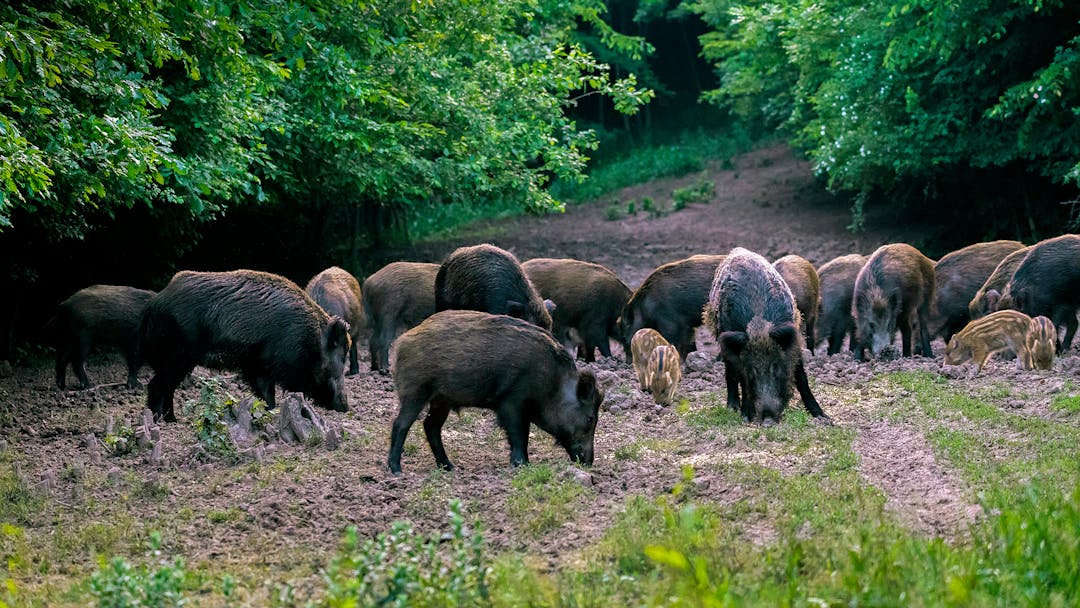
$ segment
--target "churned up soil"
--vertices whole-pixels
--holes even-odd
[[[96,567],[94,555],[129,550],[151,529],[161,530],[167,547],[194,567],[259,574],[251,577],[293,581],[299,599],[319,587],[319,573],[349,524],[368,537],[385,530],[394,520],[409,519],[421,530],[438,530],[446,521],[447,498],[460,497],[469,516],[479,517],[491,548],[524,552],[543,568],[570,565],[600,539],[631,496],[660,496],[685,483],[683,465],[691,465],[693,498],[726,506],[753,499],[755,490],[725,472],[727,463],[752,463],[791,477],[826,466],[815,454],[797,451],[725,415],[723,365],[715,361],[716,347],[701,331],[701,352],[690,357],[675,407],[659,407],[637,388],[636,377],[620,353],[590,365],[606,387],[606,400],[596,431],[595,466],[586,471],[573,466],[549,436],[534,428],[529,448],[530,460],[550,468],[531,482],[509,468],[506,441],[488,411],[466,410],[448,420],[443,436],[456,471],[437,472],[418,422],[407,439],[402,477],[389,476],[384,467],[396,399],[390,377],[367,372],[347,379],[350,412],[324,414],[343,428],[345,439],[339,448],[270,445],[261,459],[233,462],[207,456],[190,425],[194,414],[180,406],[199,397],[194,379],[176,393],[180,422],[161,427],[162,462],[150,465],[145,454],[93,459],[84,442],[88,432],[102,438],[107,421],[139,420],[146,392],[123,387],[124,368],[117,358],[98,356],[87,366],[96,389],[59,392],[53,383],[51,362],[14,369],[0,380],[1,461],[44,497],[37,512],[25,514],[24,526],[29,544],[54,555],[57,563],[21,582],[24,588],[82,575]],[[819,265],[840,254],[872,252],[879,245],[911,238],[900,226],[874,225],[856,235],[848,231],[849,205],[829,195],[787,147],[778,144],[737,157],[727,169],[717,164],[700,173],[631,187],[592,203],[570,206],[564,214],[483,222],[450,239],[382,253],[388,259],[436,261],[457,246],[491,241],[522,258],[569,257],[605,264],[633,288],[659,264],[699,253],[724,253],[740,245],[773,259],[794,252]],[[1053,372],[1018,372],[1011,362],[994,361],[976,378],[967,370],[941,370],[940,357],[857,364],[846,352],[829,358],[821,349],[807,363],[817,397],[837,428],[851,430],[860,476],[884,494],[887,506],[906,525],[924,534],[957,536],[980,515],[974,489],[938,459],[919,426],[887,416],[890,404],[909,397],[871,380],[885,371],[919,370],[947,374],[953,387],[980,394],[1001,382],[1024,386],[1024,398],[1001,397],[1001,407],[1047,419],[1059,415],[1048,404],[1080,370],[1076,354],[1059,359]],[[646,213],[608,221],[605,209],[632,199],[670,200],[672,190],[705,180],[715,182],[714,198],[659,217]],[[777,535],[766,517],[744,521],[743,535],[751,542],[768,545]],[[227,376],[224,387],[239,398],[250,391]],[[367,370],[366,345],[361,344],[361,369]],[[723,420],[719,426],[708,424],[712,411]],[[200,368],[196,378],[214,375]]]

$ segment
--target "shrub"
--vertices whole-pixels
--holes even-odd
[[[98,608],[178,607],[189,605],[182,588],[186,575],[183,560],[178,557],[170,563],[162,558],[157,568],[152,569],[146,565],[134,566],[121,557],[115,557],[108,563],[102,558],[98,571],[91,577],[90,588]],[[150,551],[152,556],[160,557],[161,536],[154,531],[150,536]]]
[[[466,526],[459,501],[452,500],[449,511],[450,531],[447,535],[434,534],[428,537],[420,536],[410,523],[398,521],[389,530],[361,544],[356,527],[348,527],[341,549],[332,561],[325,576],[326,594],[320,605],[329,608],[352,606],[429,607],[489,605],[488,579],[490,567],[485,557],[484,541],[481,532],[470,533]]]

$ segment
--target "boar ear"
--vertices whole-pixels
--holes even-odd
[[[576,394],[579,401],[585,403],[595,402],[594,407],[598,408],[603,399],[603,394],[600,390],[595,377],[591,371],[581,371],[578,379],[576,389]]]
[[[506,301],[507,309],[507,315],[514,317],[519,318],[523,317],[525,310],[525,306],[521,302],[510,300]]]
[[[724,352],[736,355],[743,350],[749,340],[749,336],[744,332],[730,331],[720,333],[719,341]]]
[[[985,298],[988,311],[993,312],[997,311],[1001,296],[1000,292],[994,288],[985,292]]]
[[[787,349],[795,342],[798,335],[796,327],[792,324],[785,323],[771,328],[769,333],[771,338],[783,349]]]
[[[544,299],[543,302],[544,306],[547,311],[549,315],[554,313],[557,307],[553,301],[549,299]]]
[[[349,345],[349,336],[347,323],[341,318],[337,316],[333,316],[330,321],[324,332],[324,344],[327,350],[332,351],[339,347],[343,348],[347,350]]]

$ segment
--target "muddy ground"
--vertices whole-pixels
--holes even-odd
[[[637,389],[632,371],[618,356],[591,365],[607,387],[607,398],[596,431],[596,466],[581,475],[547,435],[534,428],[529,458],[553,467],[557,482],[584,485],[564,515],[538,531],[528,508],[515,499],[505,440],[487,411],[470,410],[448,420],[443,436],[456,470],[449,474],[436,472],[419,424],[411,431],[399,479],[384,472],[390,422],[397,407],[390,378],[366,372],[347,379],[351,412],[325,414],[346,431],[340,449],[275,446],[262,462],[209,460],[198,447],[188,414],[161,430],[164,462],[150,466],[143,454],[92,460],[83,442],[88,431],[102,435],[107,418],[137,420],[146,392],[122,387],[123,367],[110,357],[96,357],[88,368],[94,382],[105,384],[87,391],[57,391],[49,362],[15,369],[0,381],[0,401],[4,462],[46,498],[39,512],[27,514],[22,523],[33,555],[52,555],[48,568],[30,568],[18,577],[22,588],[63,586],[93,570],[97,553],[137,554],[148,530],[161,530],[168,552],[184,556],[191,567],[237,572],[243,581],[291,581],[301,599],[319,587],[318,575],[347,525],[356,525],[363,535],[375,535],[395,520],[408,519],[425,531],[444,525],[447,498],[462,498],[467,513],[480,518],[492,549],[524,552],[540,568],[566,567],[598,540],[629,497],[664,495],[680,482],[684,465],[694,465],[694,497],[724,505],[747,499],[747,490],[709,464],[746,460],[792,475],[825,466],[810,455],[792,453],[760,432],[725,433],[693,424],[693,414],[718,407],[724,394],[722,364],[713,363],[716,347],[702,336],[703,355],[692,356],[679,393],[683,406],[660,408]],[[828,195],[786,147],[774,146],[739,156],[728,169],[717,165],[702,173],[635,186],[589,204],[570,207],[565,214],[481,223],[454,239],[386,253],[388,258],[434,262],[460,243],[493,242],[520,257],[571,257],[605,264],[634,287],[657,265],[695,253],[724,253],[739,245],[773,258],[796,252],[818,265],[840,254],[869,252],[882,243],[911,239],[913,233],[880,221],[856,236],[844,229],[850,220],[847,204]],[[818,399],[837,427],[854,432],[860,473],[886,495],[889,509],[914,530],[949,537],[962,534],[980,513],[973,489],[938,460],[919,429],[881,414],[898,397],[867,381],[886,370],[919,369],[941,372],[940,339],[937,358],[855,364],[848,354],[809,357],[808,371]],[[954,385],[981,395],[1001,382],[1025,387],[1023,400],[1003,398],[1001,406],[1039,418],[1060,416],[1047,404],[1077,376],[1080,360],[1074,353],[1057,360],[1052,372],[1022,372],[1009,362],[993,361],[978,378],[968,369],[944,370]],[[644,212],[615,221],[606,220],[607,207],[634,199],[670,200],[672,190],[706,178],[716,183],[715,199],[658,218]],[[775,534],[766,520],[746,521],[745,534],[750,542],[768,543]],[[177,394],[178,405],[198,396],[190,382]],[[225,385],[238,397],[248,390],[230,379]]]

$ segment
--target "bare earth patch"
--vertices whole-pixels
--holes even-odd
[[[600,539],[631,496],[667,496],[679,485],[693,498],[723,506],[758,498],[724,473],[742,462],[777,470],[785,478],[819,470],[826,464],[812,446],[801,453],[735,421],[694,425],[694,419],[715,416],[724,396],[723,365],[712,361],[717,346],[699,331],[699,343],[709,359],[686,373],[676,399],[687,399],[683,407],[658,408],[637,388],[634,373],[620,353],[591,365],[608,387],[596,434],[596,463],[585,480],[549,436],[535,429],[528,449],[531,461],[551,466],[557,483],[582,483],[567,516],[538,534],[525,533],[531,514],[513,514],[509,506],[516,492],[505,439],[489,412],[470,409],[448,419],[443,435],[455,472],[437,472],[419,423],[409,433],[400,479],[385,471],[389,427],[398,407],[390,377],[365,372],[346,379],[351,412],[325,414],[346,433],[340,450],[283,446],[269,451],[263,463],[200,460],[189,415],[180,413],[181,422],[161,428],[165,462],[153,467],[138,455],[91,460],[82,441],[87,432],[101,433],[106,417],[137,420],[145,404],[145,391],[107,385],[87,391],[57,391],[49,362],[17,369],[0,383],[0,453],[46,500],[23,526],[34,545],[54,558],[52,575],[79,578],[96,567],[95,554],[138,554],[149,530],[162,530],[167,550],[186,557],[190,566],[237,573],[256,589],[266,580],[291,580],[301,603],[320,586],[319,570],[332,554],[345,526],[356,525],[362,537],[374,537],[396,520],[409,520],[424,534],[444,528],[449,497],[461,498],[467,518],[480,518],[489,547],[496,551],[522,551],[546,567],[566,566]],[[458,245],[487,241],[513,251],[520,258],[569,257],[606,264],[634,287],[659,264],[698,253],[724,253],[740,245],[772,258],[796,252],[818,265],[836,256],[854,252],[868,254],[882,243],[909,240],[899,227],[878,226],[854,236],[846,230],[850,209],[813,180],[809,165],[778,144],[736,158],[731,169],[716,165],[701,173],[634,186],[594,203],[570,207],[565,214],[487,222],[454,239],[380,252],[382,260],[437,261]],[[880,372],[910,369],[941,370],[929,360],[857,364],[846,354],[809,358],[808,370],[816,395],[838,426],[856,429],[861,475],[884,491],[901,520],[930,534],[954,536],[979,514],[968,490],[935,458],[925,438],[913,427],[881,421],[887,395],[869,393],[865,383]],[[951,374],[960,390],[987,393],[1001,406],[1075,425],[1077,417],[1049,409],[1050,399],[1078,377],[1075,354],[1046,374],[1011,372],[995,361],[978,380]],[[609,204],[647,196],[658,202],[704,178],[716,183],[715,199],[658,218],[644,214],[607,222],[604,211]],[[95,383],[120,382],[125,376],[121,364],[93,359],[89,370]],[[768,521],[742,522],[746,540],[767,546],[778,534]],[[198,389],[189,382],[177,394],[178,405],[197,397]],[[19,584],[31,589],[48,579],[29,570]],[[251,391],[232,381],[225,384],[238,398]],[[251,605],[269,604],[267,597],[253,597]],[[684,480],[684,466],[692,466],[692,480]]]
[[[867,481],[883,490],[887,497],[887,506],[897,514],[901,521],[913,528],[937,536],[954,537],[964,532],[982,511],[980,506],[969,501],[966,491],[956,477],[935,459],[933,450],[921,433],[912,427],[884,422],[878,422],[858,428],[859,433],[852,446],[861,458],[859,472]]]

